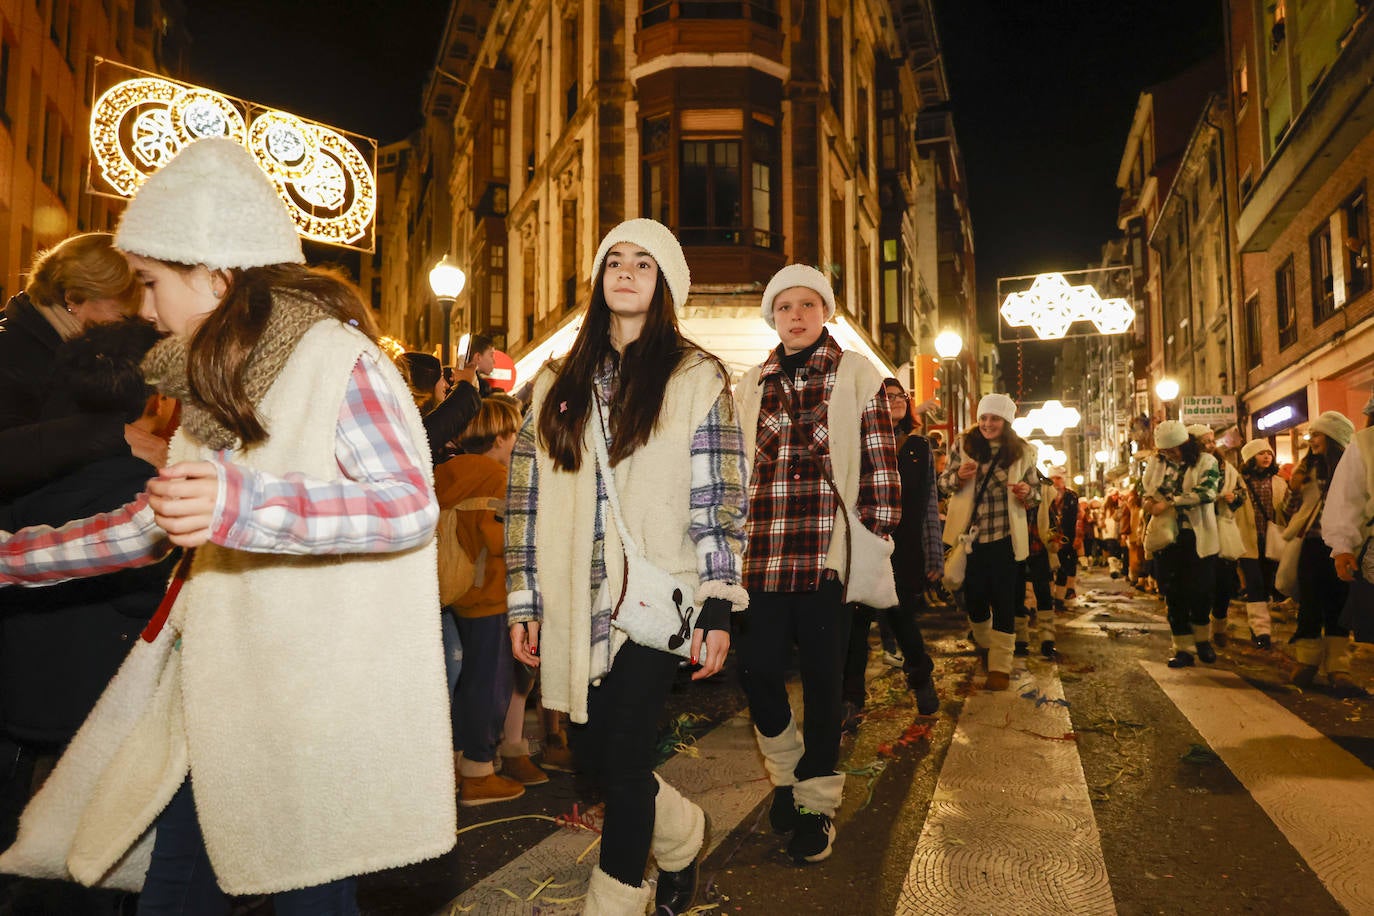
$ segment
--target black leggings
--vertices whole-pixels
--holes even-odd
[[[1021,607],[1024,590],[1017,562],[1014,557],[1011,537],[988,543],[976,543],[968,558],[964,588],[967,615],[971,621],[981,623],[991,615],[995,631],[1009,634],[1014,633],[1016,611]]]
[[[924,595],[903,595],[899,590],[899,598],[902,602],[898,607],[877,610],[860,604],[849,605],[853,612],[843,682],[842,699],[862,709],[866,702],[866,688],[865,675],[869,650],[868,635],[876,614],[879,620],[886,619],[903,654],[903,671],[909,687],[914,689],[922,685],[933,673],[933,662],[926,649],[917,618],[916,608],[924,609]]]
[[[1278,562],[1262,557],[1257,559],[1243,558],[1237,562],[1244,581],[1244,597],[1247,602],[1268,602],[1275,591],[1274,586]]]
[[[652,840],[658,785],[653,773],[656,757],[659,719],[678,670],[678,657],[627,641],[616,655],[610,671],[598,686],[588,688],[588,723],[570,726],[569,738],[579,772],[602,792],[605,802],[599,866],[608,876],[635,888],[642,884]]]
[[[1228,615],[1230,602],[1238,590],[1236,578],[1237,574],[1237,565],[1235,561],[1217,557],[1213,559],[1215,575],[1212,614],[1215,619],[1226,619]]]
[[[1342,637],[1349,635],[1349,629],[1341,625],[1340,618],[1349,594],[1349,584],[1341,580],[1336,574],[1330,548],[1319,537],[1309,536],[1302,543],[1298,566],[1299,606],[1297,626],[1293,639],[1315,639],[1323,636]]]
[[[1193,635],[1193,627],[1209,625],[1215,576],[1213,569],[1216,557],[1198,557],[1195,533],[1191,528],[1182,528],[1175,543],[1155,554],[1156,575],[1166,600],[1167,616],[1173,635]]]

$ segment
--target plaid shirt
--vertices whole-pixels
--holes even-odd
[[[946,471],[940,477],[940,487],[951,495],[963,486],[973,486],[982,490],[982,497],[975,506],[971,524],[978,528],[974,543],[992,543],[1012,536],[1011,522],[1008,504],[1008,489],[1014,482],[1009,480],[1008,468],[993,465],[993,460],[979,467],[975,477],[966,482],[959,480],[958,469],[963,460],[962,442],[955,442],[951,449]],[[1040,493],[1039,475],[1032,464],[1026,470],[1021,481],[1031,487],[1028,497],[1020,503],[1030,514],[1039,507]],[[998,453],[998,446],[994,444],[992,456],[994,460]],[[991,477],[984,487],[984,480],[990,469]]]
[[[757,442],[749,488],[748,536],[744,583],[749,590],[776,592],[806,592],[820,589],[836,511],[836,496],[824,478],[831,473],[826,408],[838,374],[841,348],[827,335],[795,378],[789,378],[780,361],[781,345],[763,363],[760,379],[763,389],[757,428]],[[892,533],[900,519],[901,495],[893,433],[884,388],[881,383],[859,418],[860,481],[856,512],[867,529],[880,536]],[[795,433],[780,397],[783,391],[793,399],[793,409],[802,428]],[[823,466],[818,464],[806,442],[816,442]]]
[[[701,580],[739,584],[740,574],[737,558],[742,550],[745,468],[742,437],[729,393],[725,390],[695,431],[691,443],[691,481],[688,535],[695,543]],[[536,517],[539,495],[539,476],[537,460],[537,411],[529,410],[513,448],[507,496],[506,541],[508,620],[512,623],[540,620],[544,613],[536,560]],[[595,596],[605,576],[604,550],[605,524],[611,513],[599,468],[596,476],[598,509],[592,540],[591,594]],[[603,675],[609,668],[610,616],[609,608],[597,610],[592,623],[593,656]],[[618,382],[614,363],[608,359],[596,377],[597,392],[604,403],[608,403]],[[568,537],[585,537],[584,532],[568,532]],[[593,461],[589,453],[583,460]]]
[[[221,451],[213,458],[220,480],[219,497],[211,524],[211,542],[230,549],[283,554],[343,554],[400,551],[424,544],[431,538],[439,511],[425,473],[427,444],[415,442],[408,433],[401,407],[379,371],[375,356],[363,355],[353,369],[335,433],[335,454],[341,477],[329,481],[309,479],[295,473],[280,477],[233,464],[231,452]],[[70,523],[60,528],[35,527],[13,534],[0,533],[0,583],[48,583],[155,563],[174,548],[157,524],[145,493],[119,510]]]

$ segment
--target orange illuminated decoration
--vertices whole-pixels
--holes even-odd
[[[940,386],[939,375],[939,357],[919,355],[914,358],[913,366],[914,386],[914,400],[917,404],[937,398],[937,390]]]

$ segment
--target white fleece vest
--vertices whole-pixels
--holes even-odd
[[[1240,507],[1233,512],[1240,532],[1245,551],[1241,559],[1259,559],[1257,524],[1258,515],[1255,508],[1253,496],[1247,486],[1246,497]],[[1271,479],[1271,491],[1274,520],[1282,531],[1284,515],[1284,508],[1288,495],[1287,482],[1276,474]],[[1246,486],[1243,474],[1237,486]]]
[[[836,378],[826,406],[826,426],[832,475],[846,507],[856,511],[862,464],[860,433],[863,412],[883,383],[883,377],[868,359],[853,351],[842,351],[836,373]],[[757,445],[757,431],[763,391],[760,381],[762,366],[755,366],[748,370],[737,385],[736,396],[744,438],[744,451],[749,467],[753,467]],[[847,528],[837,511],[832,526],[825,568],[835,571],[842,579],[845,575],[848,546]]]
[[[1176,507],[1183,513],[1195,535],[1198,556],[1203,558],[1219,554],[1220,544],[1216,521],[1216,503],[1205,503],[1197,505]],[[1209,453],[1203,452],[1194,465],[1185,469],[1181,484],[1181,493],[1192,494],[1197,486],[1200,476],[1216,467],[1217,459]],[[1143,478],[1144,494],[1150,496],[1157,493],[1164,474],[1164,460],[1157,455],[1150,459]]]
[[[1026,509],[1011,491],[1011,486],[1024,480],[1025,474],[1035,464],[1028,446],[1023,446],[1021,454],[1007,470],[1007,486],[1004,491],[1007,504],[1015,561],[1023,561],[1029,556],[1029,535]],[[980,478],[976,475],[949,498],[943,537],[945,545],[952,547],[956,545],[960,536],[968,530],[972,521],[975,508],[974,501]],[[1063,536],[1071,541],[1074,533],[1065,532]]]
[[[593,675],[591,625],[595,609],[591,581],[593,535],[598,509],[591,418],[584,431],[581,467],[575,473],[557,469],[545,448],[537,449],[538,511],[535,520],[536,571],[543,609],[540,634],[541,694],[545,707],[567,712],[575,724],[587,722],[587,692]],[[726,598],[737,610],[747,604],[747,595],[741,587],[701,581],[695,543],[690,536],[691,444],[695,431],[710,413],[727,382],[713,361],[702,357],[688,357],[668,382],[659,421],[648,441],[614,468],[615,477],[627,529],[650,561],[681,580],[697,580],[700,584],[695,597],[698,605],[708,597]],[[605,521],[604,558],[607,578],[618,597],[624,566],[620,537],[609,515]],[[535,378],[531,409],[538,417],[556,374],[547,368]],[[625,638],[619,630],[611,629],[612,651],[618,651]]]
[[[455,785],[439,615],[434,541],[403,553],[308,556],[237,552],[209,545],[197,549],[190,574],[157,645],[181,632],[181,650],[168,653],[158,697],[131,728],[116,736],[105,724],[131,711],[97,707],[72,744],[87,746],[85,735],[105,735],[122,743],[88,799],[58,800],[57,804],[86,804],[67,865],[79,881],[131,886],[111,873],[129,871],[125,854],[140,839],[190,769],[204,841],[221,888],[234,895],[273,893],[417,862],[442,854],[455,844]],[[304,336],[258,409],[272,434],[267,442],[233,455],[234,462],[266,472],[336,480],[335,427],[353,366],[370,344],[358,331],[331,320],[318,323]],[[426,436],[404,382],[387,360],[381,368],[404,413],[413,439],[423,447]],[[206,451],[178,434],[171,447],[172,462],[205,458]]]

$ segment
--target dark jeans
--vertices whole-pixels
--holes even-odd
[[[465,759],[477,763],[487,763],[493,760],[512,694],[513,663],[508,626],[505,613],[487,617],[456,619],[463,652],[463,663],[454,700],[451,704],[454,750],[463,752]]]
[[[803,735],[805,750],[793,774],[798,781],[835,774],[841,734],[841,689],[852,614],[841,602],[842,586],[838,579],[828,578],[817,592],[750,592],[750,604],[741,621],[739,655],[741,681],[755,726],[768,738],[781,734],[792,718],[785,682],[792,645],[797,646],[803,693]]]
[[[651,846],[658,786],[653,773],[656,760],[659,720],[678,669],[678,656],[627,641],[615,656],[610,672],[588,692],[588,723],[569,727],[569,739],[579,772],[601,791],[605,803],[600,855],[600,868],[611,877],[634,888],[641,885]]]
[[[970,620],[981,623],[991,615],[994,630],[1005,633],[1014,633],[1016,610],[1021,607],[1024,590],[1018,564],[1014,557],[1011,537],[992,542],[976,544],[968,558],[964,585],[966,612]]]
[[[875,617],[888,623],[904,656],[903,670],[908,686],[913,689],[923,684],[933,673],[933,662],[926,650],[912,602],[917,601],[924,607],[924,596],[908,597],[896,607],[877,610],[861,604],[849,605],[853,612],[843,679],[842,700],[863,708],[866,701],[865,673],[869,651],[868,635]]]
[[[1067,578],[1076,577],[1078,569],[1078,555],[1072,543],[1067,541],[1058,551],[1060,566],[1055,576],[1055,584],[1062,586],[1067,585]]]
[[[230,902],[218,885],[206,850],[194,807],[192,782],[188,777],[158,819],[151,861],[139,901],[139,916],[219,916],[230,912]],[[349,877],[313,887],[272,894],[273,907],[278,916],[355,916],[359,912],[356,901],[356,878]]]
[[[1336,575],[1330,548],[1319,537],[1309,536],[1302,543],[1298,566],[1299,606],[1297,626],[1293,639],[1312,639],[1324,636],[1340,637],[1349,636],[1349,629],[1339,622],[1348,594],[1350,586]]]
[[[1238,592],[1237,575],[1237,561],[1216,557],[1214,561],[1214,570],[1215,576],[1212,611],[1212,616],[1217,619],[1226,619],[1228,615],[1230,602]]]
[[[1161,592],[1165,595],[1168,621],[1173,635],[1193,635],[1193,626],[1208,625],[1213,601],[1212,596],[1216,576],[1213,570],[1216,557],[1198,557],[1195,532],[1189,528],[1181,528],[1177,541],[1165,549],[1155,554],[1156,574]]]
[[[1254,559],[1244,558],[1237,562],[1244,581],[1244,597],[1247,602],[1268,602],[1274,593],[1274,586],[1278,562],[1265,558]]]

